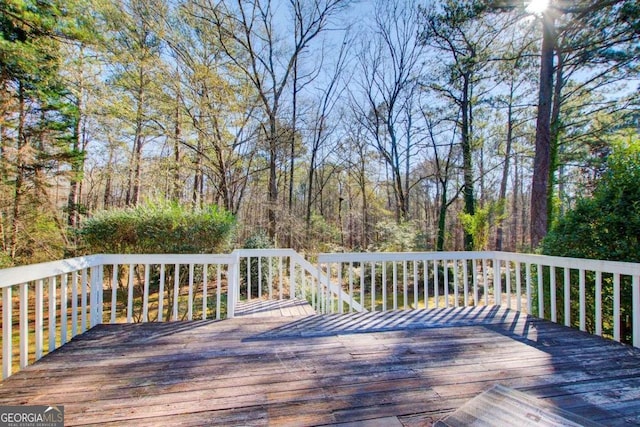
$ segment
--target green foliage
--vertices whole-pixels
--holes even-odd
[[[484,207],[477,208],[473,215],[464,212],[460,214],[460,217],[464,230],[473,237],[473,251],[487,250],[490,234],[490,227],[493,221],[505,219],[506,215],[504,207],[505,203],[504,199],[499,201],[487,203]]]
[[[247,284],[251,283],[251,297],[259,297],[260,282],[264,284],[268,283],[269,265],[269,258],[262,258],[252,257],[250,261],[250,268],[246,259],[243,258],[240,265],[241,279],[245,285],[242,288],[245,298],[246,295]],[[269,249],[274,248],[273,241],[269,237],[264,230],[260,230],[253,234],[246,239],[242,247],[245,249]],[[271,264],[272,269],[276,268],[275,264]]]
[[[612,152],[606,160],[606,171],[598,182],[592,196],[579,199],[574,208],[565,214],[554,226],[542,243],[542,253],[549,255],[633,262],[640,262],[640,171],[640,140],[635,132],[615,141]],[[628,277],[623,277],[621,289],[621,320],[623,327],[622,340],[630,340],[630,331],[624,328],[627,319],[631,312],[631,288]],[[603,304],[604,332],[612,334],[612,305],[610,301]],[[579,297],[577,287],[573,286],[571,292],[571,315],[575,322],[578,317],[578,307],[576,303]],[[594,277],[587,277],[586,284],[588,306],[594,306]],[[612,295],[612,277],[607,276],[603,278],[603,296]],[[592,331],[595,324],[593,310],[587,309],[587,328]],[[573,271],[571,281],[577,284],[577,272]]]
[[[614,145],[613,151],[606,161],[607,170],[597,184],[592,197],[579,199],[574,208],[558,221],[543,242],[542,250],[544,254],[564,256],[636,262],[640,262],[640,184],[640,140],[636,135],[624,141],[619,139]]]
[[[176,203],[159,202],[149,203],[128,209],[104,211],[85,221],[81,227],[80,234],[87,251],[94,253],[214,253],[224,250],[235,224],[235,219],[230,213],[214,205],[192,210]]]

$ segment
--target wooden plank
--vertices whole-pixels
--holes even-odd
[[[238,318],[222,321],[171,322],[156,324],[104,325],[91,330],[0,384],[0,404],[65,404],[66,424],[139,425],[316,425],[346,423],[372,423],[398,420],[406,425],[428,425],[451,413],[498,382],[563,408],[614,426],[622,426],[637,413],[640,387],[640,350],[506,310],[486,308],[463,308],[423,311],[287,317]],[[294,305],[289,312],[300,313]]]
[[[435,424],[436,427],[472,427],[476,426],[497,427],[509,425],[533,425],[543,427],[597,427],[602,425],[562,409],[548,402],[545,402],[499,384],[498,383],[471,400],[452,414]]]

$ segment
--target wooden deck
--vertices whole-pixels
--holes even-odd
[[[0,384],[0,405],[64,405],[66,425],[200,426],[205,425],[344,425],[425,426],[450,414],[496,383],[512,388],[544,402],[609,426],[640,425],[640,350],[504,309],[482,307],[478,308],[295,317],[240,318],[222,321],[204,321],[98,326]]]
[[[250,301],[241,301],[236,304],[235,313],[235,317],[289,317],[314,315],[316,312],[308,302],[298,299],[272,300],[254,299]]]

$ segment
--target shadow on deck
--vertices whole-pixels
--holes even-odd
[[[403,311],[289,317],[240,318],[221,321],[205,321],[98,326],[0,384],[0,405],[65,405],[65,425],[99,424],[104,425],[319,425],[334,424],[426,426],[449,414],[496,383],[511,387],[552,405],[610,426],[640,424],[640,350],[508,310],[494,307]]]

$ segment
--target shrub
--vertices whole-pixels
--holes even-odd
[[[640,140],[636,139],[617,143],[606,162],[607,169],[601,179],[597,182],[592,197],[579,199],[574,208],[559,219],[542,243],[542,252],[547,255],[633,262],[640,262],[640,172]],[[626,326],[631,312],[631,287],[629,277],[623,277],[621,289],[621,322],[623,326],[622,341],[629,341],[631,332]],[[604,332],[611,335],[612,325],[612,303],[603,303]],[[577,319],[579,309],[576,303],[579,297],[577,287],[572,287],[571,296],[572,304],[571,308],[572,319]],[[594,305],[594,279],[587,276],[587,304]],[[603,279],[603,295],[612,295],[612,278],[606,275]],[[587,329],[592,330],[595,324],[593,310],[587,309]],[[578,273],[572,270],[572,283],[576,282],[575,277]]]
[[[104,211],[84,221],[79,232],[86,251],[94,253],[215,253],[225,249],[235,224],[233,215],[213,204],[200,209],[187,208],[176,203],[160,202],[158,203],[149,203],[132,208]]]

